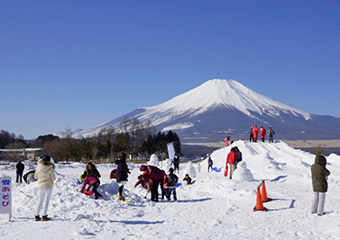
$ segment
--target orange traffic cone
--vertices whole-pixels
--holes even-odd
[[[272,199],[267,197],[267,194],[265,185],[265,181],[263,179],[262,183],[261,196],[263,202],[268,202],[272,200]]]
[[[263,205],[263,204],[260,191],[260,187],[258,185],[257,190],[256,206],[253,209],[254,213],[256,211],[267,211],[267,210]]]

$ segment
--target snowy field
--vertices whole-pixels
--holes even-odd
[[[340,156],[332,154],[327,157],[327,167],[331,172],[325,206],[326,216],[311,215],[310,209],[313,196],[311,180],[310,167],[314,162],[314,155],[289,147],[286,143],[279,141],[273,144],[237,141],[231,146],[238,146],[243,155],[243,162],[247,164],[247,169],[239,167],[236,171],[233,179],[225,178],[222,172],[207,172],[207,159],[200,163],[202,171],[198,172],[196,164],[182,164],[178,175],[181,183],[185,173],[193,171],[192,166],[196,169],[195,183],[191,185],[182,184],[177,190],[178,201],[163,201],[156,203],[144,198],[146,191],[141,186],[134,188],[139,173],[139,165],[129,165],[131,172],[128,183],[125,187],[124,195],[129,199],[130,205],[111,196],[119,191],[116,182],[109,179],[109,173],[116,165],[96,165],[102,176],[99,192],[103,195],[103,199],[96,200],[79,192],[81,187],[75,179],[84,171],[84,164],[56,165],[57,176],[48,213],[53,220],[49,222],[34,222],[34,213],[37,206],[38,196],[37,184],[12,184],[13,208],[13,219],[8,223],[8,215],[0,215],[0,240],[29,239],[55,239],[59,240],[78,239],[206,239],[307,239],[340,239]],[[269,212],[252,212],[256,202],[256,190],[263,178],[265,180],[268,197],[274,200],[263,204]],[[224,147],[210,154],[216,167],[224,169],[226,156],[231,147]],[[15,169],[1,169],[0,175],[5,174],[15,178]],[[165,162],[161,168],[169,166]]]

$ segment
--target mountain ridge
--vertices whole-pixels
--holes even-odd
[[[149,107],[140,107],[131,112],[110,121],[82,131],[77,132],[77,137],[84,137],[96,135],[102,128],[112,128],[119,129],[120,122],[125,118],[135,118],[142,122],[151,121],[151,123],[161,131],[167,131],[172,130],[176,132],[184,142],[189,139],[194,139],[198,142],[207,141],[217,141],[223,139],[227,135],[233,135],[234,139],[249,139],[249,128],[255,124],[267,127],[272,126],[276,131],[280,137],[290,139],[313,139],[334,137],[340,135],[340,130],[333,131],[340,128],[340,118],[328,116],[321,116],[313,114],[294,108],[273,100],[250,89],[235,80],[227,79],[213,79],[207,81],[199,86],[172,98],[164,103]]]

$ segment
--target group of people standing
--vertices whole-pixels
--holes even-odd
[[[272,142],[273,144],[273,137],[275,133],[273,129],[270,126],[268,130],[268,132],[262,125],[260,129],[256,126],[258,125],[253,125],[255,126],[252,126],[249,133],[250,133],[250,136],[249,141],[252,142],[257,142],[258,140],[258,132],[260,132],[260,138],[262,142],[265,142],[265,136],[268,135],[269,137],[269,142]]]

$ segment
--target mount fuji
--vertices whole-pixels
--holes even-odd
[[[249,135],[250,127],[256,124],[258,127],[263,126],[267,129],[271,126],[276,132],[275,138],[294,140],[293,139],[305,140],[310,139],[331,139],[338,138],[340,134],[340,118],[336,118],[331,116],[321,116],[302,111],[273,100],[258,93],[248,88],[235,80],[212,79],[193,89],[156,106],[148,107],[140,107],[133,111],[113,120],[89,129],[74,132],[74,137],[86,137],[96,135],[104,128],[112,128],[119,129],[120,123],[125,118],[131,119],[135,118],[142,122],[151,121],[152,125],[162,131],[175,131],[180,137],[183,143],[219,142],[229,135],[234,139],[249,139]]]

